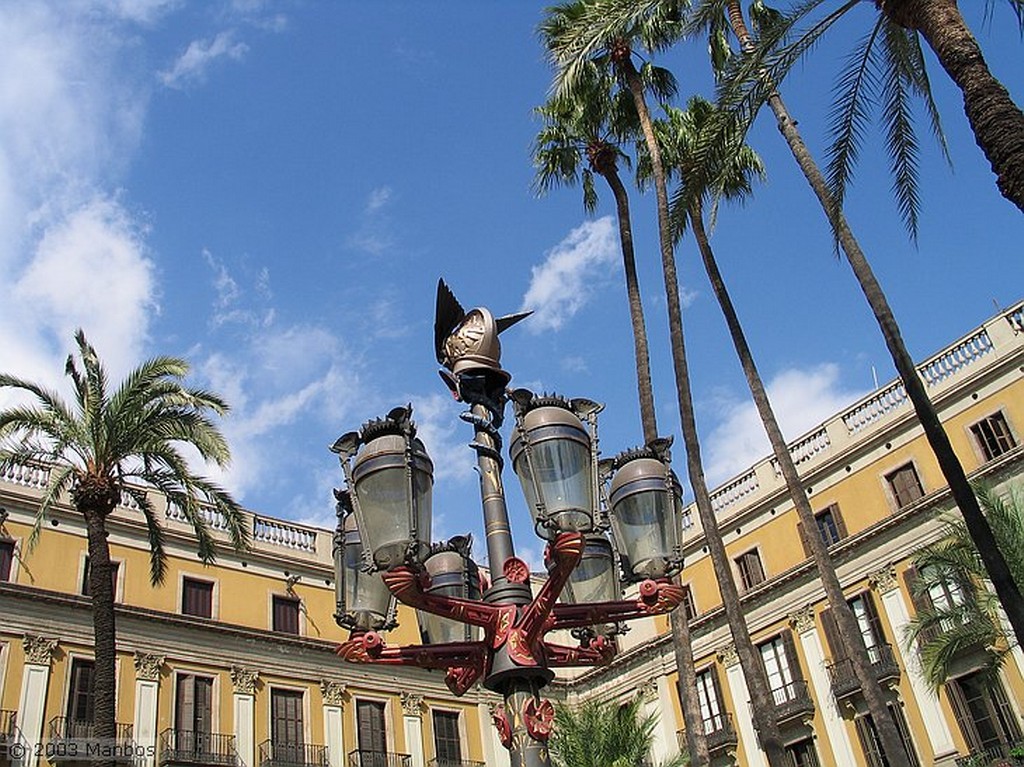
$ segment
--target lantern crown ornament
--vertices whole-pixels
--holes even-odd
[[[443,280],[438,280],[434,334],[436,359],[455,377],[466,371],[480,369],[498,374],[507,383],[511,376],[501,369],[500,361],[501,349],[498,335],[533,313],[525,312],[496,317],[487,308],[479,307],[466,311]],[[445,381],[451,386],[452,382],[446,376]]]

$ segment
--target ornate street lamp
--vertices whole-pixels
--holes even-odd
[[[341,437],[332,448],[341,459],[364,552],[364,568],[378,573],[395,598],[419,610],[429,644],[390,648],[378,632],[357,625],[336,653],[350,662],[405,665],[446,670],[446,685],[460,696],[477,681],[504,697],[493,718],[503,744],[510,750],[511,767],[550,767],[547,744],[555,708],[539,694],[559,667],[609,663],[616,650],[609,638],[620,622],[670,611],[681,603],[684,591],[664,578],[680,567],[677,533],[654,530],[659,524],[677,532],[676,491],[668,465],[651,451],[651,465],[622,462],[611,485],[612,523],[620,550],[631,564],[631,578],[643,579],[636,599],[621,600],[607,522],[600,501],[596,444],[596,403],[505,391],[511,376],[501,368],[498,334],[527,315],[495,317],[485,307],[465,311],[442,280],[438,286],[435,344],[442,377],[457,400],[470,406],[461,418],[473,426],[491,582],[478,599],[468,557],[451,545],[429,548],[431,464],[411,422],[411,408],[400,408]],[[501,477],[503,465],[501,429],[508,396],[515,400],[517,421],[511,455],[539,535],[547,540],[548,578],[533,595],[528,565],[515,555]],[[569,630],[581,641],[578,647],[546,641],[549,631]],[[453,621],[480,630],[482,639],[453,627]]]
[[[424,592],[436,596],[476,600],[481,598],[481,578],[478,566],[471,558],[472,536],[454,536],[447,542],[434,545],[430,554],[423,564],[431,585]],[[457,620],[447,618],[425,611],[418,611],[420,626],[426,642],[439,644],[479,639],[480,632],[478,628]]]
[[[334,540],[335,584],[336,608],[334,619],[338,625],[353,631],[379,631],[396,627],[396,600],[377,572],[372,572],[368,564],[348,491],[335,491],[338,520]]]

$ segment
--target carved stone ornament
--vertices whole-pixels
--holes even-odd
[[[160,676],[160,671],[166,658],[163,656],[136,651],[134,657],[134,662],[137,679],[152,681],[158,681]]]
[[[242,694],[254,695],[257,682],[260,674],[257,670],[249,669],[239,666],[231,666],[231,677],[235,693]]]
[[[413,717],[418,717],[422,716],[423,699],[422,695],[405,692],[401,692],[400,698],[404,716]]]
[[[789,616],[789,621],[795,631],[799,634],[815,630],[815,613],[812,606],[807,606],[796,611]]]
[[[739,660],[737,651],[734,644],[729,644],[722,648],[717,653],[718,660],[724,667],[729,668],[738,664]]]
[[[344,706],[344,700],[347,688],[345,683],[333,680],[323,679],[320,684],[320,688],[322,695],[324,705],[336,706],[340,707]]]
[[[656,699],[658,695],[658,684],[656,679],[648,679],[637,686],[636,693],[639,700],[643,702],[650,702]]]
[[[26,634],[23,641],[23,648],[25,655],[26,663],[48,666],[52,659],[52,655],[58,644],[58,640],[54,638],[50,638]]]
[[[895,568],[891,566],[887,566],[869,575],[869,583],[878,593],[883,594],[898,588],[898,582],[896,577]]]

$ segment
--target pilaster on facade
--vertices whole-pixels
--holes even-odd
[[[888,565],[868,575],[870,587],[883,596],[900,587],[897,578],[895,569],[892,565]]]
[[[46,697],[54,652],[58,646],[58,639],[26,634],[23,639],[23,650],[25,659],[19,700],[18,725],[26,748],[17,763],[18,767],[36,767],[40,759],[34,744],[41,743],[46,705]]]
[[[719,649],[716,654],[717,660],[727,670],[739,665],[739,658],[737,650],[734,644],[730,643]]]
[[[259,671],[239,666],[232,666],[230,672],[235,695],[255,695],[256,687],[259,677]]]
[[[49,667],[53,658],[53,654],[59,643],[58,639],[29,634],[25,634],[23,640],[23,650],[26,664],[31,664]]]
[[[403,725],[406,744],[406,749],[410,754],[412,767],[424,767],[425,763],[424,754],[422,714],[423,714],[423,695],[402,691],[400,698],[403,714]]]
[[[136,651],[134,655],[134,663],[136,679],[133,733],[135,741],[145,755],[140,760],[141,767],[154,767],[156,760],[156,749],[157,743],[159,683],[162,669],[165,660],[164,656]]]
[[[343,711],[347,695],[347,684],[336,680],[322,679],[320,683],[320,688],[323,704],[325,743],[330,767],[344,767],[345,761],[344,748]]]
[[[239,666],[232,666],[230,671],[233,687],[233,701],[234,731],[239,767],[255,767],[255,694],[259,676],[259,671]]]

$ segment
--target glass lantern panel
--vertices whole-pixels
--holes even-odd
[[[354,618],[357,626],[367,629],[379,629],[386,618],[392,595],[378,573],[368,573],[362,570],[362,546],[358,543],[345,545],[345,612]]]
[[[591,455],[588,447],[580,442],[564,439],[549,439],[532,446],[529,463],[524,455],[515,466],[527,501],[535,518],[537,510],[537,500],[534,490],[534,479],[544,502],[547,514],[560,532],[577,531],[587,531],[591,529],[591,516],[594,505]],[[533,480],[529,473],[532,464]]]
[[[664,573],[666,560],[673,556],[669,525],[673,524],[674,498],[664,489],[652,490],[628,495],[616,504],[612,515],[614,530],[619,541],[625,550],[635,575],[646,577],[661,577]]]

